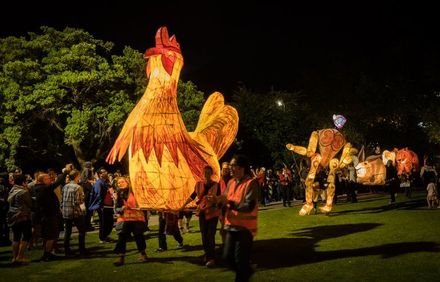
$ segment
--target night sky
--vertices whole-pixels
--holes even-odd
[[[192,80],[203,91],[207,93],[218,90],[229,96],[240,83],[252,89],[263,92],[269,90],[306,91],[311,99],[326,95],[349,94],[363,73],[373,74],[386,80],[387,76],[405,72],[408,77],[418,79],[426,65],[439,60],[440,47],[439,32],[440,22],[435,18],[408,13],[400,13],[391,6],[385,9],[358,7],[350,10],[326,9],[300,9],[282,4],[270,5],[271,1],[239,7],[235,4],[212,1],[208,4],[196,5],[159,1],[155,4],[124,1],[89,5],[71,1],[60,7],[53,4],[22,3],[16,0],[0,20],[0,37],[25,35],[27,31],[38,31],[39,26],[46,25],[61,29],[67,26],[86,29],[97,38],[115,42],[117,52],[127,45],[143,52],[154,44],[154,35],[159,26],[167,26],[171,34],[176,34],[185,59],[185,65],[181,76],[183,80]]]

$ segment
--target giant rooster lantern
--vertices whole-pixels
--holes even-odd
[[[308,147],[299,146],[290,144],[290,143],[286,145],[287,149],[301,155],[309,157],[311,161],[311,165],[305,182],[306,188],[306,201],[299,213],[301,216],[309,214],[314,207],[313,204],[313,200],[315,192],[313,189],[317,187],[322,189],[324,187],[319,187],[319,183],[315,182],[315,178],[318,172],[329,167],[328,175],[326,180],[327,184],[327,197],[325,206],[320,208],[321,212],[328,213],[331,211],[333,204],[333,199],[335,191],[335,175],[337,170],[344,167],[352,162],[351,156],[358,151],[352,147],[350,143],[347,143],[345,137],[336,129],[326,128],[328,129],[317,130],[312,132],[309,141]],[[342,149],[340,159],[334,158]],[[318,144],[319,146],[319,151],[317,152]],[[335,119],[335,125],[338,127]]]
[[[146,209],[169,210],[178,210],[184,203],[193,191],[196,182],[202,180],[204,167],[208,165],[213,168],[213,180],[218,181],[220,173],[218,161],[224,154],[235,138],[238,128],[238,114],[234,108],[225,104],[222,94],[216,92],[209,96],[201,112],[197,126],[194,132],[187,131],[178,108],[177,99],[177,88],[180,72],[183,66],[183,58],[179,44],[174,36],[169,37],[167,27],[160,27],[156,34],[156,46],[147,50],[144,58],[148,60],[146,71],[149,80],[145,93],[129,115],[116,141],[107,158],[107,162],[112,163],[120,161],[128,150],[130,180],[139,207]]]

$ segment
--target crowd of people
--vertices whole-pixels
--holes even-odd
[[[282,201],[284,207],[291,207],[294,200],[298,200],[305,201],[305,183],[309,172],[309,168],[306,159],[302,159],[299,165],[295,165],[290,167],[286,165],[282,168],[276,171],[263,167],[252,170],[252,173],[258,181],[261,188],[260,201],[260,205],[267,205],[273,202]],[[356,172],[354,167],[351,163],[349,166],[337,172],[335,180],[336,191],[334,203],[337,203],[337,196],[345,194],[347,197],[347,201],[353,202],[357,202],[357,195],[358,185],[356,182]],[[320,183],[319,188],[325,188],[327,184],[328,170],[322,169],[315,175],[315,182]],[[319,189],[318,197],[314,200],[315,204],[321,198],[324,202],[326,198],[325,189]]]
[[[114,249],[117,256],[114,266],[124,266],[127,240],[130,236],[134,237],[141,262],[148,261],[144,234],[148,229],[149,212],[139,209],[132,191],[129,178],[117,172],[110,176],[105,167],[95,171],[90,162],[86,162],[82,171],[76,170],[72,164],[67,164],[58,176],[54,169],[36,172],[33,179],[18,169],[14,172],[2,174],[0,178],[1,213],[1,244],[12,246],[12,265],[24,265],[30,263],[26,256],[26,251],[37,246],[38,241],[42,243],[42,253],[40,261],[53,261],[78,254],[83,258],[91,254],[86,248],[87,232],[95,228],[90,224],[94,213],[99,217],[99,243],[115,243],[109,236],[114,228],[118,237]],[[183,248],[182,220],[185,216],[189,219],[193,211],[187,209],[186,205],[195,200],[197,207],[195,212],[198,217],[204,254],[202,261],[206,267],[212,267],[218,262],[215,240],[218,222],[221,222],[221,230],[223,247],[223,258],[236,272],[237,281],[247,281],[254,271],[250,263],[250,256],[253,238],[257,231],[257,220],[259,185],[252,173],[246,156],[236,155],[229,163],[222,163],[221,180],[217,183],[212,180],[213,169],[207,165],[204,169],[204,179],[196,184],[194,191],[179,211],[159,211],[159,245],[158,252],[167,250],[166,235],[172,235],[178,243],[177,248]],[[72,250],[70,242],[74,225],[78,233],[78,250]],[[58,240],[64,230],[63,256],[59,255]],[[10,239],[10,227],[12,231],[12,243]]]
[[[60,231],[64,231],[64,256],[75,255],[70,246],[73,225],[78,230],[78,252],[80,256],[86,256],[90,254],[85,245],[87,231],[95,230],[90,221],[95,212],[99,219],[99,243],[115,243],[109,236],[114,228],[118,237],[114,250],[117,256],[114,266],[124,266],[127,240],[132,234],[135,240],[141,262],[148,261],[144,234],[148,229],[149,212],[137,208],[136,200],[132,191],[129,177],[123,175],[118,171],[111,176],[104,167],[95,171],[90,162],[86,162],[82,171],[75,169],[72,164],[67,164],[59,175],[53,170],[35,172],[34,179],[25,175],[18,168],[14,173],[0,175],[0,198],[1,210],[0,225],[1,245],[12,245],[12,264],[17,265],[27,264],[26,250],[34,247],[41,237],[43,243],[41,261],[48,261],[60,259],[55,253],[58,248],[57,242],[60,236]],[[282,201],[284,207],[291,207],[294,200],[305,200],[305,183],[309,170],[305,159],[293,167],[286,166],[276,171],[264,168],[252,169],[245,157],[238,155],[229,162],[221,163],[221,180],[217,183],[212,180],[213,168],[208,166],[204,167],[204,179],[195,185],[194,191],[178,211],[159,211],[159,252],[167,251],[166,235],[172,235],[177,242],[177,248],[183,248],[183,231],[188,228],[193,211],[186,208],[189,203],[195,201],[197,207],[195,212],[199,219],[201,238],[204,254],[202,261],[205,266],[210,267],[216,265],[215,235],[220,221],[223,247],[223,258],[235,269],[238,281],[246,281],[253,273],[250,258],[253,238],[257,231],[257,213],[259,205],[267,205],[275,201]],[[337,172],[335,202],[338,195],[347,194],[347,201],[357,202],[356,172],[352,164]],[[427,192],[428,208],[440,207],[437,188],[439,183],[435,166],[426,160],[419,176]],[[406,175],[397,176],[396,169],[390,161],[386,166],[387,180],[391,203],[395,202],[395,194],[399,186],[405,190],[406,197],[410,197],[415,177]],[[314,178],[321,190],[313,200],[316,205],[320,195],[325,202],[325,184],[328,178],[324,168]],[[13,234],[11,243],[9,227]],[[186,229],[182,223],[186,217]]]

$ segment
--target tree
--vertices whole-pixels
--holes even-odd
[[[299,143],[308,142],[302,137],[309,133],[309,126],[312,122],[306,114],[308,110],[308,106],[303,101],[299,92],[291,93],[280,91],[270,91],[267,93],[258,93],[241,86],[233,95],[233,104],[236,108],[240,117],[240,128],[238,136],[238,140],[242,145],[242,151],[251,157],[253,161],[260,165],[270,166],[274,165],[278,166],[291,161],[291,155],[284,146],[288,143]]]
[[[378,144],[384,149],[388,149],[408,147],[416,151],[421,152],[430,146],[426,134],[420,126],[424,115],[420,110],[426,113],[429,112],[425,110],[433,107],[429,105],[437,105],[433,101],[432,97],[425,99],[420,98],[427,95],[414,95],[417,93],[425,93],[423,82],[417,82],[408,75],[400,75],[394,74],[386,77],[362,74],[356,86],[353,94],[347,99],[346,104],[348,124],[352,125],[352,131],[358,134],[357,138],[352,138],[357,141],[367,145]]]
[[[440,144],[440,111],[438,110],[438,106],[440,102],[440,92],[434,91],[424,97],[425,99],[431,101],[423,107],[419,108],[419,113],[421,118],[421,122],[417,125],[425,131],[428,137],[430,142],[437,146],[437,151]],[[431,152],[427,151],[424,153],[433,153]]]
[[[178,106],[182,114],[183,120],[188,131],[192,131],[196,128],[197,124],[200,114],[202,108],[205,101],[203,92],[198,90],[196,85],[190,81],[184,82],[180,80],[178,85],[177,92]]]
[[[84,30],[69,28],[59,31],[49,27],[41,27],[41,34],[29,33],[28,38],[8,37],[0,40],[0,62],[3,67],[0,71],[0,109],[2,113],[0,128],[0,166],[5,166],[10,169],[17,165],[45,159],[60,162],[73,158],[80,164],[87,160],[94,159],[101,160],[105,158],[127,116],[143,93],[146,87],[145,62],[141,53],[129,47],[125,47],[120,55],[113,54],[113,43],[97,39]],[[185,94],[182,111],[190,126],[194,124],[194,118],[197,114],[197,107],[203,103],[203,95],[192,82],[180,84],[179,89]],[[189,113],[185,112],[185,107],[189,107]]]

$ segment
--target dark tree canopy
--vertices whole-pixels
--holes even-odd
[[[79,163],[92,159],[103,160],[114,141],[128,114],[143,93],[147,82],[145,74],[145,61],[141,53],[129,47],[125,47],[121,54],[114,54],[113,43],[96,39],[84,30],[69,28],[59,31],[49,27],[41,27],[41,33],[29,33],[28,37],[8,37],[0,40],[0,94],[0,109],[2,113],[0,127],[0,165],[10,169],[17,165],[24,166],[39,163],[63,162],[67,160],[74,160]],[[203,93],[197,90],[196,86],[190,82],[184,83],[179,84],[179,104],[188,128],[194,127],[197,121],[198,114],[204,101]]]

